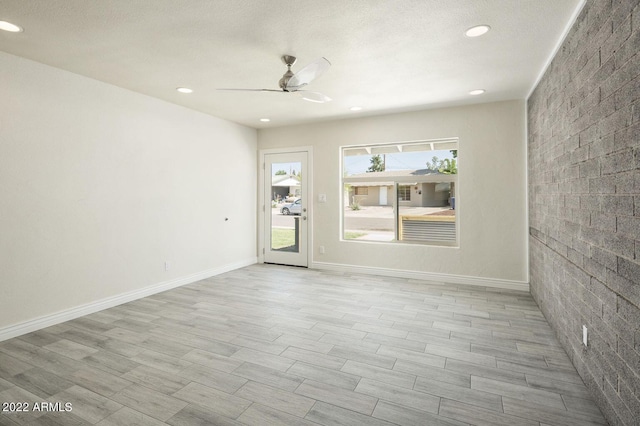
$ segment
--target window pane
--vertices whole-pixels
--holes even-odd
[[[276,251],[299,252],[299,216],[301,212],[300,172],[301,168],[301,163],[273,163],[271,177],[272,196],[271,205],[272,209],[271,224],[271,249]]]
[[[438,183],[422,182],[408,188],[414,199],[410,202],[402,202],[399,194],[398,205],[398,237],[399,241],[422,242],[449,245],[456,242],[455,210],[450,208],[450,195],[451,183]]]
[[[393,182],[372,182],[364,186],[345,185],[344,194],[345,199],[343,216],[344,220],[344,239],[354,239],[368,241],[391,241],[395,239],[395,230],[393,206],[393,194],[394,186]]]

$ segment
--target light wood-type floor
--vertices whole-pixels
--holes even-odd
[[[270,265],[255,265],[126,304],[0,343],[0,402],[29,402],[30,413],[0,413],[0,424],[99,425],[353,425],[574,425],[607,424],[530,295],[524,292],[383,277],[335,273]],[[35,403],[52,403],[71,404],[71,411],[46,412],[33,410]]]

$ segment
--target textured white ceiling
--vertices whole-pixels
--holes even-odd
[[[24,33],[0,33],[0,50],[256,128],[363,115],[511,99],[526,98],[582,0],[175,0],[0,0],[0,19],[24,26]],[[322,55],[333,63],[329,71],[308,87],[334,98],[327,104],[308,103],[295,94],[254,92],[223,92],[216,88],[278,88],[278,81],[286,69],[279,57],[287,53],[298,57],[294,72]],[[489,24],[493,29],[481,38],[465,38],[463,31],[477,24]],[[187,95],[174,91],[179,85],[193,88],[194,93]],[[467,92],[481,87],[487,94],[473,98]],[[348,110],[354,104],[365,108],[357,113]],[[262,117],[271,118],[271,123],[260,123]]]

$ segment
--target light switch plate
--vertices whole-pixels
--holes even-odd
[[[325,203],[327,201],[326,194],[319,194],[318,197],[318,201],[321,203]]]

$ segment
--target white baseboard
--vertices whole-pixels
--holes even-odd
[[[310,267],[313,269],[328,270],[340,272],[364,274],[405,278],[440,282],[488,287],[524,291],[529,292],[530,288],[529,283],[522,281],[499,279],[437,273],[401,270],[394,269],[340,264],[320,262],[313,262]]]
[[[125,303],[188,284],[227,272],[251,265],[257,263],[257,258],[253,257],[241,261],[167,281],[162,282],[140,289],[110,297],[55,313],[30,320],[17,324],[2,328],[0,328],[0,342],[15,337],[57,324],[90,314]]]

